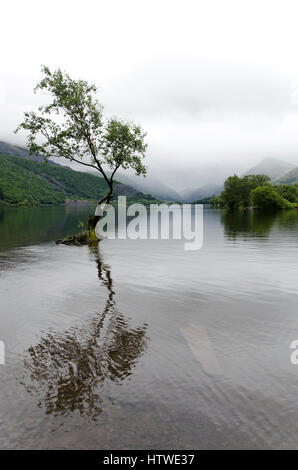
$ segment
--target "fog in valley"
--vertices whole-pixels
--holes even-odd
[[[194,191],[207,186],[207,193],[216,192],[227,176],[234,173],[242,174],[265,159],[276,159],[298,166],[298,64],[296,47],[298,32],[291,2],[285,2],[282,10],[273,3],[252,1],[246,4],[233,1],[188,2],[187,8],[181,8],[181,2],[153,1],[141,7],[138,1],[119,2],[111,1],[72,3],[71,21],[68,20],[69,10],[67,3],[51,2],[46,12],[47,22],[36,22],[35,18],[42,16],[40,3],[31,0],[25,3],[12,1],[1,6],[2,17],[11,18],[18,35],[11,34],[11,21],[3,21],[0,34],[4,46],[1,59],[2,67],[0,82],[0,140],[24,146],[26,137],[23,132],[16,136],[13,131],[22,119],[24,111],[35,109],[47,100],[46,96],[34,95],[32,90],[41,77],[40,64],[65,70],[73,77],[85,79],[96,84],[107,116],[117,116],[140,123],[147,132],[148,149],[147,154],[148,178],[136,181],[133,175],[119,175],[118,179],[141,187],[148,192],[166,193],[173,199],[187,197]]]

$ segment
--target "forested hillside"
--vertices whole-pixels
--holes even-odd
[[[103,178],[90,174],[76,171],[57,165],[52,165],[23,158],[4,155],[0,155],[0,204],[35,205],[48,205],[63,204],[67,199],[84,200],[97,200],[103,196],[106,192],[107,185]],[[115,195],[127,195],[130,201],[149,201],[156,202],[152,196],[143,194],[128,186],[123,184],[117,183],[115,187]]]

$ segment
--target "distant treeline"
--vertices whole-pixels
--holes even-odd
[[[274,185],[270,183],[270,178],[265,175],[249,175],[241,178],[235,175],[227,178],[224,184],[224,190],[216,197],[212,197],[208,202],[214,207],[225,207],[231,210],[238,208],[245,209],[251,207],[258,209],[271,210],[288,209],[298,207],[298,184],[291,185],[285,184]]]

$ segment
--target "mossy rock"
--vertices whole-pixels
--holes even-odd
[[[86,231],[76,235],[70,236],[64,239],[58,240],[57,239],[56,244],[61,244],[79,246],[93,244],[98,243],[99,240],[97,238],[94,230],[88,230]]]

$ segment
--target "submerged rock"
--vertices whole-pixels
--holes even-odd
[[[96,236],[94,231],[89,230],[79,234],[67,237],[67,238],[59,240],[56,240],[56,244],[61,244],[79,246],[85,245],[93,243],[97,243],[99,241]]]

